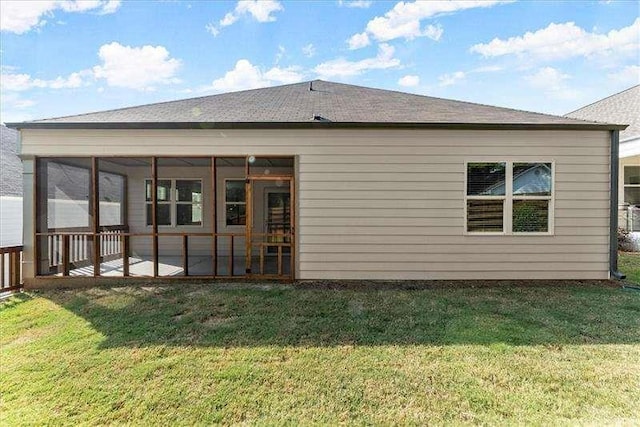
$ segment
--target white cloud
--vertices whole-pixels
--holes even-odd
[[[250,14],[257,22],[271,22],[277,20],[271,13],[284,10],[279,1],[273,0],[240,0],[236,6],[235,13],[239,15]]]
[[[438,25],[428,25],[422,29],[422,20],[467,9],[488,7],[505,2],[500,0],[482,0],[478,1],[431,1],[399,2],[383,16],[376,17],[368,22],[364,33],[360,33],[358,38],[354,39],[355,35],[349,39],[349,45],[352,50],[365,46],[363,34],[370,36],[378,41],[384,42],[400,38],[411,40],[418,37],[427,37],[437,41],[442,37],[443,29]]]
[[[640,84],[640,65],[629,65],[616,72],[608,74],[609,78],[623,85],[628,85],[630,86]]]
[[[258,22],[274,22],[276,19],[273,13],[284,10],[284,9],[280,2],[275,0],[240,0],[233,11],[229,12],[220,20],[219,25],[223,27],[228,26],[233,24],[244,15],[249,15]]]
[[[368,46],[370,42],[367,32],[362,33],[358,33],[351,36],[348,40],[349,49],[353,50],[362,48]]]
[[[3,72],[0,76],[0,87],[3,92],[18,92],[38,88],[60,89],[67,88],[78,88],[88,83],[84,78],[91,74],[88,70],[72,73],[67,77],[60,76],[52,80],[47,80],[35,78],[28,74],[22,73]]]
[[[439,41],[444,31],[442,27],[439,25],[433,26],[435,25],[428,25],[425,29],[423,33],[423,35],[435,41]]]
[[[364,9],[369,8],[372,4],[373,2],[369,0],[357,0],[347,1],[339,0],[338,5],[342,7],[355,8],[360,8]]]
[[[236,22],[238,20],[239,16],[231,12],[230,12],[225,15],[223,19],[221,19],[219,23],[222,27],[229,26]]]
[[[483,66],[475,68],[470,71],[470,73],[482,73],[495,72],[502,71],[504,67],[494,65],[491,65],[487,66]]]
[[[554,88],[558,88],[565,80],[571,77],[567,74],[565,74],[558,70],[552,67],[543,67],[533,74],[526,76],[525,78],[532,86],[536,88],[543,89],[551,87]]]
[[[438,78],[440,86],[450,86],[456,84],[465,79],[467,73],[460,71],[456,72],[442,75]]]
[[[358,61],[350,61],[343,58],[340,58],[322,63],[316,66],[314,70],[317,74],[324,78],[339,77],[345,77],[359,75],[367,71],[375,69],[383,69],[394,68],[400,66],[400,60],[394,57],[395,49],[391,46],[387,44],[380,44],[377,56],[373,58],[369,58]]]
[[[237,61],[233,70],[226,72],[224,77],[214,80],[211,86],[203,90],[212,90],[220,92],[244,90],[269,86],[277,84],[282,84],[295,83],[303,80],[303,76],[297,67],[292,67],[284,68],[274,67],[263,73],[260,68],[254,65],[248,59],[242,59]]]
[[[414,87],[418,85],[419,85],[420,81],[419,77],[415,75],[407,75],[405,76],[404,76],[398,80],[398,85],[406,87]]]
[[[162,46],[149,46],[137,47],[123,46],[116,42],[100,46],[99,56],[103,63],[92,68],[96,79],[105,79],[108,85],[143,90],[153,90],[157,84],[167,84],[180,82],[175,76],[181,64],[181,60],[171,58],[167,49]]]
[[[114,13],[120,6],[121,0],[49,0],[23,1],[4,1],[0,2],[0,30],[18,34],[22,34],[36,28],[41,27],[46,24],[47,20],[46,18],[53,17],[54,12],[58,10],[69,13],[82,13],[91,11],[100,14],[107,14]]]
[[[306,45],[302,48],[302,52],[306,57],[310,58],[314,56],[316,52],[316,50],[313,44],[312,43],[308,43],[310,44]]]
[[[566,81],[570,79],[570,75],[566,74],[555,68],[551,67],[542,67],[532,74],[525,76],[524,79],[532,87],[545,94],[545,96],[555,99],[575,99],[579,92],[569,88],[566,84]]]
[[[640,18],[637,18],[632,25],[616,30],[612,30],[605,34],[601,34],[584,30],[572,22],[558,24],[552,23],[545,28],[532,32],[528,32],[521,36],[511,37],[505,40],[496,38],[489,43],[473,45],[470,50],[486,57],[495,57],[507,55],[513,55],[544,60],[557,60],[575,57],[614,56],[637,56],[640,50]]]
[[[239,0],[233,11],[226,13],[224,17],[219,21],[217,25],[213,23],[208,23],[204,28],[215,37],[220,33],[220,27],[226,27],[232,25],[245,15],[249,15],[258,22],[274,22],[276,19],[273,13],[284,10],[280,2],[276,0]]]
[[[205,27],[206,31],[213,35],[215,38],[219,33],[219,29],[212,23],[208,23]]]
[[[273,82],[285,84],[295,83],[299,82],[303,80],[303,76],[300,72],[300,69],[297,67],[290,67],[284,68],[274,67],[264,73],[264,77],[270,82]]]

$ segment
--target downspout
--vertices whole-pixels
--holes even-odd
[[[618,271],[618,203],[619,159],[619,130],[611,130],[610,159],[610,244],[609,262],[610,266],[610,277],[613,279],[625,279],[625,275]]]

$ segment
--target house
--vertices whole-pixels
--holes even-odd
[[[633,250],[640,250],[640,84],[628,89],[593,103],[567,114],[567,117],[603,122],[625,123],[629,125],[626,129],[620,132],[619,169],[618,179],[619,225],[630,233]]]
[[[448,280],[461,279],[605,279],[617,274],[616,216],[610,216],[618,195],[608,177],[617,174],[618,163],[608,161],[617,150],[618,134],[626,125],[607,124],[385,90],[314,80],[314,81],[9,125],[20,130],[24,175],[24,275],[27,286],[147,279],[224,278]]]
[[[22,208],[22,163],[18,155],[18,132],[0,124],[0,247],[18,246],[22,245],[22,221],[23,217]]]

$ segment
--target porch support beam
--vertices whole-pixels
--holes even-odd
[[[251,179],[247,177],[245,183],[245,196],[246,200],[245,204],[246,216],[246,225],[245,248],[245,253],[246,257],[245,264],[245,271],[247,275],[252,275],[251,265],[252,267],[252,235],[253,231],[252,227],[253,219],[253,202],[252,187],[253,187]]]
[[[152,183],[152,192],[151,196],[152,206],[152,245],[153,267],[153,276],[157,278],[159,274],[158,233],[157,206],[157,157],[153,156],[152,159],[151,169]]]
[[[211,217],[212,225],[211,227],[212,231],[212,251],[213,273],[214,276],[218,276],[218,255],[217,232],[218,234],[217,225],[217,177],[216,156],[211,156],[211,192],[212,214],[212,219]]]
[[[99,226],[100,222],[99,213],[99,166],[97,157],[91,157],[91,206],[90,213],[91,211],[93,239],[92,238],[94,265],[94,277],[98,277],[100,274],[100,268],[101,262],[100,258],[101,252],[100,247],[101,245],[99,233]]]

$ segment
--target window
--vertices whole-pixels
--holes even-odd
[[[157,184],[157,222],[159,226],[178,226],[191,225],[202,226],[203,205],[202,194],[202,181],[198,179],[158,179]],[[146,216],[146,223],[148,226],[152,225],[152,180],[146,179],[145,184]]]
[[[624,203],[629,205],[640,206],[640,166],[632,165],[624,165]]]
[[[466,170],[466,231],[470,233],[523,234],[549,234],[552,228],[553,196],[552,198],[553,165],[549,162],[468,162]]]
[[[227,226],[240,225],[246,225],[246,205],[245,184],[245,180],[232,180],[230,179],[225,181],[225,222]]]
[[[640,203],[640,166],[636,165],[624,165],[623,170],[624,177],[623,186],[624,197],[623,201],[626,213],[626,228],[630,231],[640,231]]]
[[[467,215],[467,232],[502,232],[504,228],[504,207],[506,196],[505,190],[506,168],[506,163],[468,163],[467,168],[467,199],[466,203]]]
[[[202,182],[198,180],[175,180],[176,210],[176,225],[202,225]]]

